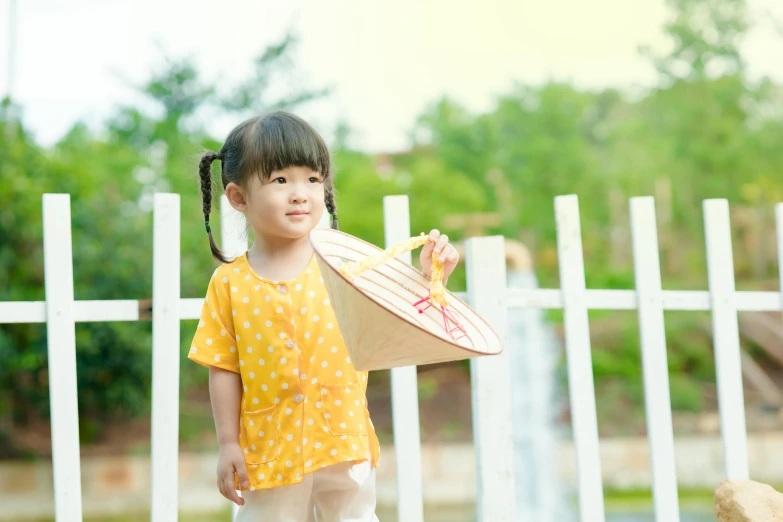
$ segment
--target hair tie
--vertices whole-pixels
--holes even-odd
[[[215,154],[215,159],[222,161],[224,156],[223,155],[222,153],[218,152],[216,153]]]

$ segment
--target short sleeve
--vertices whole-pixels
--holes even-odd
[[[207,367],[215,367],[239,373],[238,358],[235,335],[233,325],[233,317],[228,278],[221,275],[219,270],[216,270],[210,281],[197,329],[187,358]]]

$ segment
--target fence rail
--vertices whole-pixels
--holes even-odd
[[[678,521],[679,511],[667,367],[664,310],[712,312],[725,477],[745,478],[749,477],[737,312],[783,311],[783,203],[775,207],[781,287],[780,292],[735,291],[728,203],[724,199],[703,202],[709,287],[706,291],[662,290],[654,201],[650,198],[632,198],[630,208],[636,290],[586,289],[577,196],[562,196],[555,199],[561,289],[509,289],[505,281],[504,244],[500,237],[468,239],[467,244],[468,293],[459,295],[486,317],[504,338],[508,338],[508,310],[514,308],[563,309],[573,435],[576,452],[580,521],[599,522],[605,520],[590,342],[589,310],[637,310],[639,318],[645,398],[656,521]],[[43,198],[44,255],[46,301],[0,303],[0,323],[47,323],[55,506],[57,521],[82,521],[76,380],[75,322],[136,321],[150,316],[150,300],[74,301],[69,195],[46,194]],[[154,200],[152,319],[153,323],[152,512],[153,522],[177,520],[177,494],[179,321],[199,318],[203,298],[180,297],[179,195],[157,194]],[[477,509],[479,522],[516,522],[510,397],[516,389],[510,373],[506,351],[502,356],[471,360],[474,440],[477,446]],[[399,513],[404,522],[419,522],[423,519],[416,368],[399,368],[392,372],[395,445],[413,458],[397,461]],[[410,235],[407,198],[395,196],[384,199],[387,245]],[[241,220],[225,203],[221,205],[222,247],[229,256],[239,254],[247,245]],[[524,346],[509,346],[507,350],[525,350]]]

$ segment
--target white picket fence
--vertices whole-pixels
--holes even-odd
[[[709,284],[708,291],[665,291],[661,286],[654,202],[652,198],[633,198],[630,203],[636,290],[586,290],[578,204],[576,195],[556,197],[555,204],[561,289],[507,289],[503,238],[487,237],[468,239],[466,246],[468,291],[464,298],[506,338],[508,308],[563,309],[569,390],[577,464],[578,515],[582,522],[603,522],[605,518],[591,357],[588,310],[638,310],[655,514],[657,522],[678,522],[679,509],[667,367],[664,310],[703,310],[712,312],[725,477],[741,480],[749,477],[737,311],[783,311],[783,203],[776,206],[777,239],[782,281],[780,292],[739,292],[735,290],[728,202],[724,200],[706,200],[704,208]],[[49,194],[43,196],[45,302],[0,302],[0,323],[47,323],[55,508],[57,522],[82,521],[76,374],[75,322],[139,320],[137,300],[74,301],[70,207],[69,195]],[[153,262],[153,369],[151,513],[152,522],[170,522],[177,519],[178,461],[179,321],[199,317],[203,297],[185,298],[180,297],[180,204],[178,194],[157,194],[154,199]],[[474,441],[476,446],[477,514],[478,522],[516,522],[511,411],[512,388],[507,349],[501,356],[471,360]],[[415,368],[400,368],[392,371],[392,397],[395,445],[408,459],[397,459],[399,521],[423,522],[423,505],[416,375]],[[411,236],[407,197],[393,196],[384,199],[386,244],[392,244]],[[233,213],[222,211],[223,246],[230,255],[246,247],[240,224]]]

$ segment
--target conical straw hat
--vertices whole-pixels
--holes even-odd
[[[353,236],[336,230],[318,228],[311,232],[310,237],[335,314],[355,368],[361,371],[379,370],[412,365],[421,365],[465,359],[485,355],[496,355],[502,351],[502,341],[489,325],[463,302],[438,284],[442,269],[434,265],[432,280],[410,265],[394,257],[426,242],[426,237],[414,238],[385,251]],[[360,261],[373,267],[359,266]],[[439,303],[448,303],[444,308]]]

